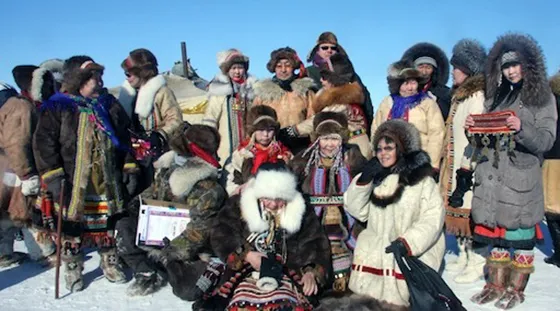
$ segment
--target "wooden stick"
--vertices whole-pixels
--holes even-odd
[[[188,74],[189,70],[187,54],[186,44],[184,41],[180,43],[182,44],[181,45],[182,61],[184,73],[186,79],[189,79]]]
[[[59,202],[59,209],[57,217],[57,224],[56,247],[56,261],[55,284],[55,299],[59,299],[59,287],[61,259],[62,245],[61,247],[62,224],[62,215],[64,211],[64,195],[65,181],[64,178],[61,182],[61,186]]]

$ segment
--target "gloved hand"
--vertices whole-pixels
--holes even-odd
[[[367,184],[373,181],[374,177],[380,174],[384,169],[384,168],[376,157],[375,157],[370,160],[363,166],[361,175],[358,179],[357,183],[363,185]]]
[[[278,135],[278,140],[283,141],[288,140],[291,138],[295,138],[299,137],[299,135],[295,126],[288,126],[290,127],[285,127],[279,130]]]
[[[40,181],[39,176],[35,175],[33,175],[33,176],[26,180],[22,180],[21,190],[24,196],[33,196],[38,195],[40,188]]]
[[[435,169],[434,167],[433,171],[433,175],[432,176],[434,179],[437,184],[439,181],[440,175],[440,173],[439,169]]]
[[[464,194],[471,189],[473,182],[472,184],[473,171],[462,169],[456,170],[456,187],[452,194],[449,198],[447,203],[452,207],[462,207],[464,203],[463,200]]]
[[[403,255],[408,254],[408,250],[403,241],[399,239],[392,241],[391,244],[385,249],[385,253],[394,253],[398,252]]]
[[[153,154],[156,159],[160,157],[165,151],[167,143],[163,135],[157,131],[152,131],[150,135],[150,142],[151,150]]]

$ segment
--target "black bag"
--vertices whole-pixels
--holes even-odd
[[[394,250],[394,257],[406,281],[410,296],[410,311],[466,311],[461,302],[455,295],[438,273],[417,258],[401,254],[398,250]]]

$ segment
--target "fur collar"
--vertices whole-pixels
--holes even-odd
[[[313,106],[313,111],[317,113],[321,111],[326,107],[333,105],[339,105],[358,104],[362,105],[364,101],[364,95],[361,86],[356,82],[346,84],[338,87],[334,87],[329,89],[322,89],[322,91],[315,99]]]
[[[486,78],[486,98],[493,100],[503,79],[501,71],[501,58],[503,53],[513,50],[518,52],[521,57],[521,64],[524,73],[522,90],[521,91],[521,100],[525,106],[542,107],[549,103],[550,95],[550,88],[547,81],[545,60],[542,49],[534,39],[528,35],[514,34],[508,34],[498,38],[492,49],[490,50],[486,64],[485,72]]]
[[[127,80],[124,81],[121,87],[118,98],[119,101],[129,116],[132,117],[132,108],[134,104],[135,98],[136,100],[134,111],[141,119],[145,119],[149,116],[153,109],[156,94],[162,87],[168,85],[163,75],[157,75],[145,83],[138,91],[129,84]]]
[[[390,174],[383,175],[384,170],[380,169],[380,174],[373,179],[379,179],[378,185],[374,187],[371,197],[371,202],[376,206],[382,208],[399,201],[407,186],[413,186],[417,184],[425,178],[431,178],[433,171],[429,156],[425,151],[417,151],[406,154],[392,170]],[[375,157],[370,161],[369,165],[381,165]]]
[[[555,74],[550,80],[550,86],[555,96],[560,96],[560,73]]]
[[[254,88],[255,96],[265,101],[276,101],[281,99],[287,92],[285,91],[279,86],[270,79],[266,79],[255,82]],[[315,84],[313,79],[305,77],[307,78],[295,79],[291,84],[294,93],[304,98],[307,94]]]
[[[240,206],[241,214],[251,232],[263,232],[268,230],[268,223],[262,218],[259,205],[258,204],[258,196],[255,187],[255,180],[254,178],[249,181],[247,186],[241,194],[240,201]],[[306,208],[306,203],[301,193],[297,192],[294,197],[290,200],[280,214],[280,227],[286,230],[290,235],[298,232],[301,226]]]
[[[485,80],[484,75],[476,75],[472,77],[467,78],[464,83],[457,87],[454,91],[453,97],[455,101],[460,102],[470,97],[476,93],[480,91],[484,91],[485,85]]]
[[[42,90],[44,82],[44,78],[45,72],[46,74],[48,70],[45,68],[41,68],[41,67],[33,71],[32,76],[31,86],[31,90],[30,94],[33,100],[37,102],[41,102],[45,99],[42,98]]]
[[[218,73],[214,78],[209,84],[208,95],[211,96],[225,96],[233,94],[233,89],[229,77],[222,73]],[[246,89],[251,96],[254,83],[257,81],[255,77],[249,74],[243,86],[243,89]]]
[[[185,197],[189,194],[196,183],[207,178],[218,178],[218,169],[214,167],[198,157],[191,157],[181,166],[176,168],[171,174],[169,178],[169,183],[173,196],[182,198]],[[155,168],[171,168],[174,163],[175,156],[177,155],[175,151],[170,151],[161,156],[154,165]]]

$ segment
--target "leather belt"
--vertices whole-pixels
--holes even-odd
[[[361,265],[357,265],[353,264],[352,266],[352,270],[357,271],[364,272],[376,275],[383,276],[390,276],[400,280],[405,280],[404,275],[400,273],[398,273],[393,269],[379,269],[371,267]]]

